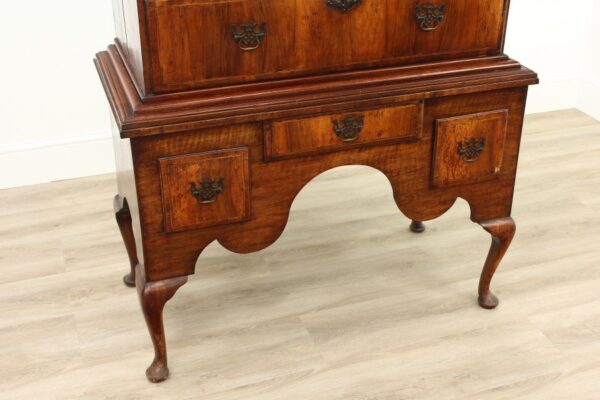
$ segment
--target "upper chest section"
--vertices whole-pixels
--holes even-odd
[[[140,31],[143,75],[147,81],[145,85],[148,92],[162,93],[251,82],[321,74],[360,69],[501,53],[508,4],[508,0],[147,0],[138,2]],[[135,54],[125,51],[129,56],[135,62]]]

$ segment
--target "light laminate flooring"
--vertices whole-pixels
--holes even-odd
[[[513,213],[519,231],[492,285],[501,302],[499,308],[489,312],[476,306],[477,281],[490,241],[489,235],[470,221],[468,205],[460,199],[446,215],[427,224],[428,231],[420,236],[408,232],[408,222],[396,208],[387,179],[380,172],[364,167],[346,167],[327,172],[308,184],[295,201],[287,228],[277,244],[261,252],[244,256],[229,253],[214,242],[199,259],[197,272],[166,307],[165,316],[171,378],[158,386],[147,382],[143,373],[154,355],[135,291],[122,285],[121,278],[129,266],[112,211],[112,197],[116,191],[115,176],[109,175],[0,191],[0,399],[155,399],[256,400],[545,399],[600,399],[600,123],[574,109],[527,117]]]

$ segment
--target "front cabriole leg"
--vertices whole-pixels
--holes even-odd
[[[136,285],[142,309],[153,344],[155,353],[155,356],[153,361],[146,371],[147,378],[152,382],[157,383],[166,380],[169,375],[164,327],[163,320],[163,310],[165,305],[174,295],[179,288],[187,282],[187,276],[173,278],[152,282],[145,282],[144,274],[141,270],[142,266],[138,264],[136,272]]]
[[[484,229],[492,235],[492,244],[485,262],[481,276],[479,286],[479,295],[478,302],[481,307],[487,309],[492,309],[496,308],[499,302],[498,298],[490,291],[490,284],[495,272],[512,241],[516,230],[516,226],[514,220],[510,217],[503,218],[485,221],[479,223]]]

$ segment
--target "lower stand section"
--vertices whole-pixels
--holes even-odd
[[[496,308],[499,302],[498,298],[490,291],[490,283],[502,259],[509,247],[516,232],[516,226],[514,220],[510,217],[502,218],[478,223],[488,232],[492,235],[492,243],[486,260],[482,272],[479,285],[479,295],[478,302],[481,307],[487,309],[492,309]]]
[[[143,274],[141,270],[142,266],[138,264],[136,271],[136,285],[141,305],[154,348],[155,356],[153,361],[146,371],[146,375],[149,381],[156,383],[161,382],[167,379],[169,375],[169,371],[167,363],[167,356],[166,343],[163,320],[163,310],[166,303],[173,297],[177,290],[187,282],[187,276],[168,279],[160,281],[146,283]]]

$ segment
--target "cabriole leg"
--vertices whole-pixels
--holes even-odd
[[[120,202],[120,197],[118,194],[114,199],[114,209],[117,223],[125,245],[130,263],[130,272],[123,277],[123,281],[127,287],[135,287],[135,269],[138,262],[135,240],[133,230],[131,214],[126,199]]]
[[[486,309],[495,309],[499,302],[498,299],[490,290],[490,284],[495,272],[507,250],[510,245],[516,231],[516,227],[513,219],[509,217],[480,222],[479,223],[484,229],[492,235],[492,244],[485,262],[481,276],[479,286],[479,297],[478,299],[480,306]]]
[[[166,380],[169,375],[169,371],[167,363],[167,354],[163,318],[163,310],[165,305],[174,295],[179,288],[187,282],[187,276],[146,283],[143,274],[141,270],[142,266],[138,264],[136,274],[136,285],[142,309],[152,341],[154,348],[155,356],[153,361],[146,371],[146,375],[149,381],[156,383]]]

